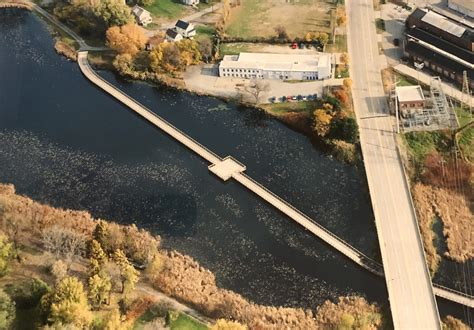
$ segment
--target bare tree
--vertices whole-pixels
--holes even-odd
[[[84,235],[76,233],[70,229],[54,226],[43,229],[43,243],[47,251],[55,255],[56,258],[63,257],[66,263],[69,267],[74,258],[75,257],[83,255],[85,247],[84,243],[86,239]]]
[[[262,92],[266,92],[270,91],[270,85],[269,83],[262,80],[251,80],[249,85],[244,89],[255,98],[255,104],[258,104],[260,97]]]

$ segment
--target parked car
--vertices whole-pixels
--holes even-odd
[[[312,101],[313,100],[315,99],[313,95],[309,95],[308,94],[307,99]]]
[[[277,98],[273,96],[269,98],[269,100],[271,103],[275,103],[276,99]]]
[[[287,101],[287,97],[286,96],[282,96],[281,98],[281,102],[286,102]]]
[[[304,43],[300,43],[299,45],[299,49],[304,49],[305,47]]]
[[[298,46],[296,42],[294,42],[291,44],[291,48],[293,49],[297,49]]]
[[[298,101],[302,101],[303,100],[303,96],[302,95],[298,95],[297,98]]]
[[[305,101],[307,101],[308,98],[305,96],[303,96],[302,100]]]
[[[296,101],[297,99],[297,97],[296,96],[292,96],[291,99],[291,100]]]
[[[288,96],[286,97],[288,101],[292,100],[293,98],[293,96]]]

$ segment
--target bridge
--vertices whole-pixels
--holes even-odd
[[[209,163],[208,170],[224,181],[233,179],[270,204],[325,242],[353,261],[367,270],[379,276],[384,276],[382,265],[364,254],[345,241],[326,229],[308,216],[245,174],[246,166],[229,156],[222,158],[144,106],[99,76],[91,67],[88,61],[87,51],[79,51],[78,56],[78,64],[83,74],[93,83],[127,106],[132,110],[194,152]],[[474,308],[474,298],[461,292],[442,287],[436,287],[435,293],[441,297]]]

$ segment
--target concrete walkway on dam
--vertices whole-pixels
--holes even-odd
[[[171,136],[211,164],[208,168],[210,172],[214,174],[224,181],[232,178],[273,206],[293,220],[356,263],[378,276],[384,276],[382,265],[368,257],[320,225],[312,219],[291,205],[245,174],[246,166],[229,156],[223,159],[172,125],[120,90],[103,79],[93,70],[88,61],[87,51],[79,51],[78,56],[78,63],[83,74],[93,83],[114,97],[142,117]],[[434,291],[437,296],[473,308],[474,300],[472,296],[434,284]]]

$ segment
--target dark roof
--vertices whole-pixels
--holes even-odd
[[[470,63],[474,63],[474,53],[460,47],[439,37],[424,31],[418,28],[414,28],[407,31],[407,35],[423,41],[451,54]]]
[[[442,29],[437,26],[433,25],[428,22],[422,20],[429,10],[417,8],[407,17],[406,24],[407,28],[413,28],[414,26],[439,37],[452,42],[463,48],[470,50],[472,49],[472,43],[474,43],[474,30],[455,21],[439,13],[436,14],[445,17],[449,21],[457,25],[461,26],[466,29],[463,34],[459,37],[452,34]]]
[[[187,22],[180,20],[178,20],[176,24],[175,25],[175,26],[185,30],[189,27],[190,24]]]
[[[177,30],[172,29],[168,29],[166,32],[166,35],[171,38],[174,39],[175,39],[178,34],[176,31]]]
[[[457,74],[461,74],[466,69],[469,79],[474,79],[474,70],[460,63],[433,51],[423,46],[416,42],[408,41],[405,47],[405,51],[412,55],[416,55],[430,62],[437,63],[441,66]]]

